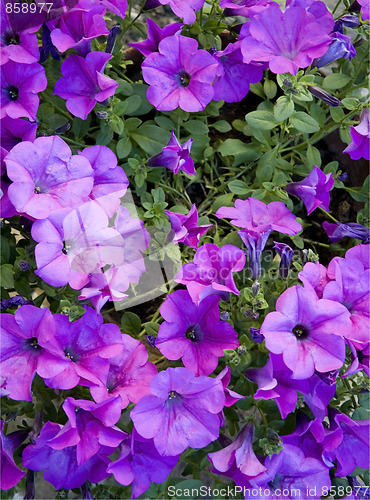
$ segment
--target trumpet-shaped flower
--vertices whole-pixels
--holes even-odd
[[[189,175],[195,175],[194,163],[192,158],[190,156],[191,147],[193,140],[192,138],[188,139],[185,143],[181,145],[175,135],[172,129],[170,141],[167,146],[164,147],[161,152],[148,160],[147,165],[151,167],[163,166],[171,170],[175,174],[177,174],[179,170],[183,171]]]
[[[200,238],[213,224],[197,226],[198,218],[198,212],[195,204],[193,204],[187,215],[182,214],[169,211],[165,211],[170,220],[171,226],[171,230],[168,236],[168,239],[172,239],[173,243],[177,243],[181,242],[195,249],[198,247]]]
[[[130,46],[133,47],[146,57],[152,53],[158,51],[158,46],[161,40],[170,36],[174,35],[180,31],[183,25],[182,23],[175,23],[169,24],[161,28],[152,20],[149,18],[147,18],[147,32],[148,36],[147,40],[141,42],[129,43]]]
[[[352,160],[357,160],[361,158],[365,158],[366,160],[370,160],[370,108],[364,108],[361,115],[361,119],[359,125],[350,127],[350,131],[352,139],[352,141],[343,151],[343,153],[348,153]]]

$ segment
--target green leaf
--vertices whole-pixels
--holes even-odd
[[[260,159],[257,166],[256,171],[256,179],[254,185],[259,186],[264,182],[270,181],[272,177],[276,163],[277,152],[277,148],[274,149],[264,154]]]
[[[232,194],[233,193],[239,195],[244,195],[248,193],[251,190],[249,186],[244,182],[240,180],[235,180],[228,183],[228,187]]]
[[[320,127],[316,120],[304,112],[296,112],[290,117],[290,121],[294,128],[301,132],[306,133],[313,133],[319,131]]]
[[[339,123],[344,119],[345,115],[343,110],[342,107],[330,107],[330,114],[334,122]]]
[[[122,317],[121,320],[121,326],[123,330],[123,332],[130,335],[134,335],[134,336],[139,334],[141,329],[141,321],[139,317],[135,314],[131,312],[125,312]]]
[[[245,118],[249,125],[253,127],[258,128],[264,130],[270,130],[274,128],[277,124],[274,114],[270,111],[258,110],[259,111],[254,111],[247,114]]]
[[[13,266],[10,264],[5,264],[0,267],[0,278],[1,286],[5,288],[14,288],[14,276]]]
[[[281,122],[290,117],[294,111],[294,102],[287,96],[282,96],[278,98],[274,107],[274,115],[275,119],[279,122]]]
[[[232,128],[230,124],[225,120],[220,120],[211,125],[210,126],[215,128],[218,131],[222,133],[224,133],[229,132]]]
[[[193,135],[207,135],[208,133],[208,129],[207,125],[200,120],[191,120],[183,124],[183,126],[187,132],[188,132]]]
[[[214,214],[219,208],[220,208],[224,206],[232,206],[233,204],[232,203],[233,195],[232,193],[228,193],[217,197],[213,203],[211,209]]]
[[[309,145],[307,149],[307,158],[309,166],[315,166],[320,167],[322,162],[321,161],[321,157],[320,153],[318,149],[311,145]]]
[[[129,138],[123,138],[118,141],[116,148],[116,152],[119,159],[122,159],[127,157],[130,153],[132,148],[132,144]]]
[[[237,166],[244,162],[250,162],[255,160],[259,157],[260,153],[259,151],[255,149],[249,144],[247,144],[238,139],[233,139],[229,138],[218,148],[218,150],[222,156],[234,156],[234,161],[233,166]]]
[[[325,77],[323,81],[323,87],[327,90],[331,90],[340,89],[344,87],[351,81],[351,77],[347,75],[340,73],[332,73]]]
[[[271,80],[266,80],[263,86],[264,92],[268,99],[273,99],[275,96],[277,92],[277,86],[275,82]]]
[[[145,123],[135,130],[130,133],[131,138],[147,153],[152,156],[158,154],[162,149],[168,142],[170,138],[170,133],[166,131],[155,125],[147,124]]]
[[[155,337],[156,337],[159,330],[159,326],[157,323],[153,322],[150,322],[145,324],[145,328],[147,335],[151,335]]]

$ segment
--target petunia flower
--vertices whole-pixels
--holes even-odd
[[[49,444],[63,429],[62,425],[48,421],[43,427],[39,436],[35,444],[31,444],[24,449],[22,453],[22,462],[24,466],[31,470],[38,471],[45,471],[43,475],[44,479],[50,483],[58,490],[62,488],[69,489],[79,488],[88,480],[93,483],[97,483],[108,477],[106,470],[111,460],[107,457],[114,452],[116,447],[104,446],[100,446],[99,451],[81,465],[77,461],[77,453],[76,446],[71,445],[61,449],[53,449]]]
[[[213,224],[203,225],[198,226],[198,212],[195,204],[193,204],[187,215],[182,214],[169,211],[165,211],[170,220],[171,226],[171,230],[168,237],[173,243],[177,243],[181,242],[195,249],[198,247],[200,238]]]
[[[278,74],[287,73],[296,74],[299,68],[304,68],[310,65],[314,59],[323,55],[328,49],[331,39],[326,25],[319,22],[314,15],[302,7],[290,7],[283,12],[277,4],[272,2],[267,8],[253,17],[249,24],[249,34],[241,41],[241,47],[244,62],[249,63],[253,61],[260,62],[268,62],[271,71]]]
[[[175,135],[172,129],[170,141],[162,150],[162,152],[154,156],[147,161],[147,165],[151,167],[163,166],[171,170],[175,174],[177,174],[179,170],[183,171],[189,175],[195,175],[194,163],[192,158],[190,156],[191,147],[193,142],[192,138],[188,139],[182,146]]]
[[[66,107],[73,115],[85,120],[94,107],[97,102],[103,102],[114,94],[119,84],[103,74],[105,66],[112,56],[103,52],[90,52],[85,59],[75,54],[70,55],[63,63],[61,69],[63,77],[57,81],[54,90],[54,95],[58,95],[67,100]]]
[[[196,375],[210,375],[218,365],[218,358],[224,355],[224,349],[234,349],[239,345],[237,334],[230,324],[219,319],[219,297],[212,295],[206,297],[196,306],[186,290],[178,290],[168,295],[161,307],[160,312],[165,321],[160,325],[155,345],[166,358],[172,360],[182,359],[185,367],[192,371]]]
[[[35,122],[39,103],[39,99],[37,93],[46,89],[47,81],[44,68],[39,63],[26,64],[18,63],[11,60],[0,67],[1,97],[0,101],[1,107],[0,118],[7,116],[13,119],[23,117],[28,118]]]
[[[87,159],[81,156],[73,155],[69,146],[59,136],[39,137],[33,143],[25,141],[15,146],[5,159],[8,177],[13,181],[8,190],[9,199],[18,211],[37,219],[44,219],[54,212],[65,207],[75,207],[83,202],[83,198],[91,192],[93,185],[93,170]]]
[[[162,28],[157,25],[154,21],[149,18],[146,19],[147,25],[147,31],[148,37],[145,41],[132,43],[128,43],[129,46],[133,47],[146,57],[154,52],[158,52],[158,45],[163,39],[168,37],[174,35],[180,31],[183,25],[182,23],[174,23],[166,25]]]
[[[146,439],[139,435],[134,428],[132,433],[125,438],[119,447],[120,454],[117,460],[109,465],[107,472],[113,474],[115,479],[121,484],[126,485],[132,484],[132,494],[131,498],[136,498],[146,491],[152,482],[159,484],[164,482],[177,463],[179,456],[163,456],[159,454],[153,442],[153,439]]]
[[[352,160],[358,160],[361,158],[365,158],[366,160],[370,160],[370,108],[364,108],[361,114],[361,117],[359,125],[350,127],[350,131],[352,139],[352,141],[343,151],[343,153],[348,153]]]
[[[272,0],[220,0],[220,7],[225,9],[225,16],[238,16],[238,15],[251,18],[256,14],[260,12],[265,9]]]
[[[356,51],[351,41],[351,37],[343,34],[343,32],[335,31],[330,34],[332,40],[327,51],[324,55],[317,59],[313,60],[313,66],[319,68],[327,65],[341,58],[346,59],[352,60],[356,55]]]
[[[94,3],[103,7],[123,19],[125,18],[128,5],[127,0],[95,0]],[[91,0],[79,0],[75,8],[81,8],[87,10],[91,8]]]
[[[361,15],[363,20],[365,20],[365,21],[370,19],[370,1],[368,0],[357,0],[358,2],[361,6]]]
[[[0,126],[0,132],[1,148],[4,148],[8,153],[17,144],[23,141],[28,141],[33,142],[36,138],[36,133],[38,125],[36,122],[31,122],[20,118],[14,119],[7,117],[1,119]]]
[[[26,431],[16,431],[6,435],[3,434],[4,421],[0,420],[0,441],[1,465],[0,488],[2,490],[8,490],[16,485],[25,476],[25,472],[19,469],[14,460],[13,455],[16,448],[22,444],[27,435]]]
[[[329,223],[325,220],[322,225],[326,232],[331,242],[334,243],[345,237],[350,237],[355,238],[361,240],[365,244],[370,244],[370,229],[367,227],[357,223],[348,223],[344,224],[340,223]]]
[[[159,4],[164,5],[169,5],[172,10],[177,17],[183,18],[184,24],[191,24],[195,22],[196,18],[195,11],[200,10],[204,4],[204,0],[187,0],[186,2],[179,0],[159,0]]]
[[[109,370],[106,377],[106,381],[104,385],[94,386],[90,388],[91,395],[97,403],[119,395],[121,398],[121,403],[122,409],[127,407],[130,402],[135,404],[139,401],[141,397],[150,393],[150,382],[156,374],[157,370],[154,364],[148,362],[148,353],[144,345],[139,341],[125,334],[121,335],[121,339],[123,348],[121,353],[113,357],[110,356],[109,365]]]
[[[61,59],[58,51],[52,42],[51,37],[51,32],[46,23],[43,24],[42,31],[42,45],[39,50],[40,50],[40,63],[44,63],[48,58],[50,53],[53,59],[57,60]]]
[[[209,294],[217,294],[225,297],[229,291],[239,296],[239,291],[236,287],[233,277],[233,273],[240,271],[244,268],[245,262],[245,253],[237,247],[232,245],[225,245],[220,248],[216,245],[207,243],[198,249],[191,263],[184,264],[173,280],[177,282],[186,285],[189,293],[193,301],[197,303]]]
[[[285,186],[285,190],[289,193],[299,197],[302,199],[306,207],[309,216],[317,207],[322,207],[325,211],[329,211],[330,196],[329,192],[334,187],[334,179],[331,173],[325,174],[321,169],[316,166],[314,166],[313,170],[308,174],[306,178],[299,182],[290,183]]]
[[[142,64],[143,79],[150,85],[147,91],[147,99],[159,110],[166,111],[175,109],[179,107],[185,111],[193,112],[203,110],[212,99],[214,94],[212,83],[216,75],[217,61],[206,50],[198,50],[197,40],[179,35],[174,35],[164,39],[159,43],[158,51],[149,55]]]
[[[318,298],[312,287],[307,284],[304,288],[298,285],[291,287],[278,298],[276,305],[276,312],[272,312],[267,315],[261,327],[261,332],[265,337],[266,347],[275,354],[283,354],[284,363],[292,370],[294,378],[301,379],[307,378],[313,374],[315,370],[322,373],[341,368],[345,358],[345,346],[344,339],[340,336],[347,336],[351,329],[350,315],[346,307],[335,301]]]
[[[281,258],[280,262],[279,271],[280,275],[283,279],[287,279],[289,272],[290,264],[294,254],[293,250],[290,246],[283,243],[278,242],[274,242],[274,248],[277,252]]]
[[[307,262],[304,266],[302,270],[298,274],[299,279],[305,284],[307,283],[313,287],[318,297],[321,298],[323,297],[323,293],[326,286],[331,280],[328,276],[327,272],[327,268],[318,262]]]
[[[220,421],[218,414],[223,408],[225,401],[223,386],[220,380],[203,376],[197,378],[190,370],[180,367],[175,368],[169,368],[157,374],[151,382],[151,394],[143,397],[131,412],[131,416],[136,430],[139,434],[147,439],[153,438],[154,444],[160,455],[173,456],[180,454],[189,446],[193,448],[203,448],[219,437]]]

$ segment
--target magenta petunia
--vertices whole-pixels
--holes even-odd
[[[299,68],[304,68],[310,65],[314,59],[324,55],[328,48],[331,41],[330,32],[326,23],[320,23],[320,19],[316,19],[314,15],[303,7],[290,7],[283,12],[277,4],[273,2],[264,10],[252,18],[249,25],[249,34],[241,42],[244,63],[257,62],[268,62],[270,70],[274,73],[290,73],[295,75]]]
[[[323,293],[326,286],[331,280],[328,276],[326,267],[318,262],[307,262],[304,266],[302,270],[298,274],[299,279],[305,284],[307,283],[311,285],[314,289],[316,293],[319,298],[323,298]]]
[[[125,334],[121,335],[121,339],[123,348],[121,353],[114,357],[110,357],[109,364],[109,370],[106,377],[106,381],[104,385],[95,386],[90,388],[91,394],[96,402],[100,402],[113,397],[120,396],[122,409],[127,407],[130,402],[135,404],[145,395],[150,394],[150,382],[157,373],[157,370],[154,364],[148,362],[148,354],[144,345],[139,341]]]
[[[365,21],[370,19],[370,1],[368,0],[358,0],[358,2],[361,6],[361,15],[363,19]]]
[[[195,11],[200,10],[203,6],[205,0],[189,0],[185,1],[179,0],[159,0],[160,5],[169,5],[172,10],[177,17],[183,18],[185,24],[191,24],[195,22],[196,18]]]
[[[149,159],[146,164],[151,167],[163,166],[171,170],[175,174],[177,174],[179,170],[183,171],[189,175],[196,175],[193,159],[190,156],[191,146],[193,142],[192,138],[188,139],[182,146],[175,135],[173,129],[171,132],[171,137],[169,143],[162,150],[162,152]]]
[[[223,408],[225,401],[224,391],[221,381],[213,378],[202,376],[197,378],[190,370],[180,367],[175,368],[169,368],[157,374],[151,382],[151,394],[143,397],[131,412],[131,416],[135,428],[139,434],[147,439],[154,438],[154,443],[160,455],[168,455],[172,456],[180,454],[189,446],[193,448],[203,448],[219,437],[220,422],[218,414]]]
[[[366,160],[370,160],[370,108],[364,108],[362,112],[360,121],[359,125],[350,127],[350,131],[352,139],[352,141],[343,151],[343,153],[348,153],[352,160],[358,160],[361,158],[365,158]]]
[[[1,97],[0,101],[1,107],[0,118],[7,116],[14,119],[24,117],[29,119],[35,122],[39,103],[38,93],[42,91],[47,87],[47,81],[44,68],[39,63],[26,64],[18,63],[11,60],[0,67]]]
[[[13,456],[15,449],[19,447],[27,436],[26,431],[16,431],[6,435],[3,434],[4,421],[0,420],[0,458],[1,464],[0,487],[1,490],[8,490],[18,484],[25,474],[16,464]]]
[[[165,321],[160,325],[155,345],[166,358],[172,360],[182,359],[185,367],[192,371],[196,375],[210,375],[218,365],[218,358],[224,355],[224,349],[235,349],[239,344],[237,334],[230,324],[225,321],[221,321],[219,315],[219,297],[214,295],[207,296],[197,306],[192,300],[187,290],[178,290],[168,295],[160,310],[161,314]]]
[[[54,212],[65,207],[74,207],[83,202],[83,198],[91,192],[93,185],[93,170],[88,160],[81,156],[73,155],[69,146],[58,135],[49,137],[39,137],[33,143],[25,141],[15,146],[5,159],[8,177],[13,181],[8,190],[9,198],[17,210],[37,219],[44,219]]]
[[[213,56],[204,50],[198,50],[197,40],[179,35],[174,35],[164,39],[159,43],[158,52],[149,55],[142,65],[143,79],[150,85],[147,92],[147,99],[159,110],[166,111],[175,109],[179,107],[186,111],[193,112],[203,110],[212,99],[214,94],[212,83],[216,75],[217,62]]]
[[[163,456],[159,454],[154,444],[152,439],[146,439],[141,436],[133,429],[132,434],[126,437],[119,447],[120,454],[117,460],[109,465],[107,472],[112,473],[117,481],[121,484],[126,485],[132,484],[132,494],[131,498],[136,498],[147,490],[152,482],[156,483],[160,483],[164,482],[177,463],[179,456]]]
[[[162,28],[157,25],[151,18],[147,18],[147,31],[148,37],[145,41],[132,43],[127,44],[138,50],[142,54],[146,57],[152,53],[158,51],[158,46],[161,40],[170,36],[174,35],[180,31],[183,25],[182,23],[174,23],[166,25]]]
[[[54,95],[58,95],[67,101],[65,106],[73,115],[85,120],[94,107],[97,102],[103,102],[114,94],[119,84],[103,74],[105,66],[112,56],[103,52],[90,52],[85,59],[75,54],[70,55],[63,63],[61,69],[63,77],[57,81],[54,90]]]
[[[349,223],[343,224],[338,222],[336,223],[329,223],[325,220],[322,225],[326,232],[331,242],[334,243],[345,237],[350,237],[355,238],[361,240],[365,244],[370,244],[370,228],[358,223]]]
[[[125,18],[128,5],[127,0],[94,0],[94,4],[102,6],[106,9],[123,19]],[[75,8],[81,8],[87,10],[91,8],[91,0],[79,0]]]
[[[301,198],[305,205],[307,210],[307,214],[310,215],[316,208],[320,207],[326,211],[329,211],[330,196],[330,192],[334,185],[334,179],[331,173],[325,174],[321,169],[316,166],[314,166],[313,170],[308,174],[306,178],[299,182],[288,183],[285,187],[285,190],[289,193]]]
[[[307,283],[304,288],[298,285],[288,288],[278,299],[276,305],[276,312],[272,312],[267,315],[261,327],[261,332],[265,337],[266,347],[275,354],[283,354],[284,363],[293,371],[293,377],[299,379],[307,378],[314,373],[315,369],[322,373],[341,368],[345,358],[345,342],[341,336],[347,337],[351,329],[350,315],[346,307],[335,301],[324,299],[319,299],[311,286]]]
[[[239,15],[251,18],[256,14],[261,11],[265,9],[272,0],[220,0],[220,7],[225,9],[225,15],[230,16],[235,16]]]
[[[177,282],[186,285],[189,293],[193,301],[197,303],[209,294],[217,294],[226,297],[229,292],[239,295],[239,291],[236,287],[233,277],[233,273],[240,271],[244,268],[245,262],[245,252],[233,245],[227,244],[220,248],[214,244],[207,243],[201,246],[197,251],[193,259],[193,262],[184,264],[173,280]]]
[[[213,224],[203,225],[198,226],[198,212],[195,204],[193,204],[191,209],[186,215],[165,210],[165,212],[169,218],[171,225],[171,230],[168,236],[175,244],[181,242],[195,249],[198,247],[200,238]]]

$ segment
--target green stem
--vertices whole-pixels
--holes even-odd
[[[334,14],[340,5],[342,0],[338,0],[338,1],[333,10],[332,12],[333,16]]]
[[[350,382],[346,379],[343,379],[343,382],[348,391],[350,395],[351,400],[354,408],[358,408],[359,406],[359,405],[356,400],[354,395],[353,394],[353,390],[349,383]]]
[[[338,223],[340,222],[331,215],[331,214],[326,211],[321,207],[319,206],[318,208],[328,217],[336,223]]]
[[[310,239],[306,238],[302,238],[303,241],[309,243],[314,246],[320,246],[324,248],[330,248],[330,246],[331,245],[318,242],[314,242]]]

